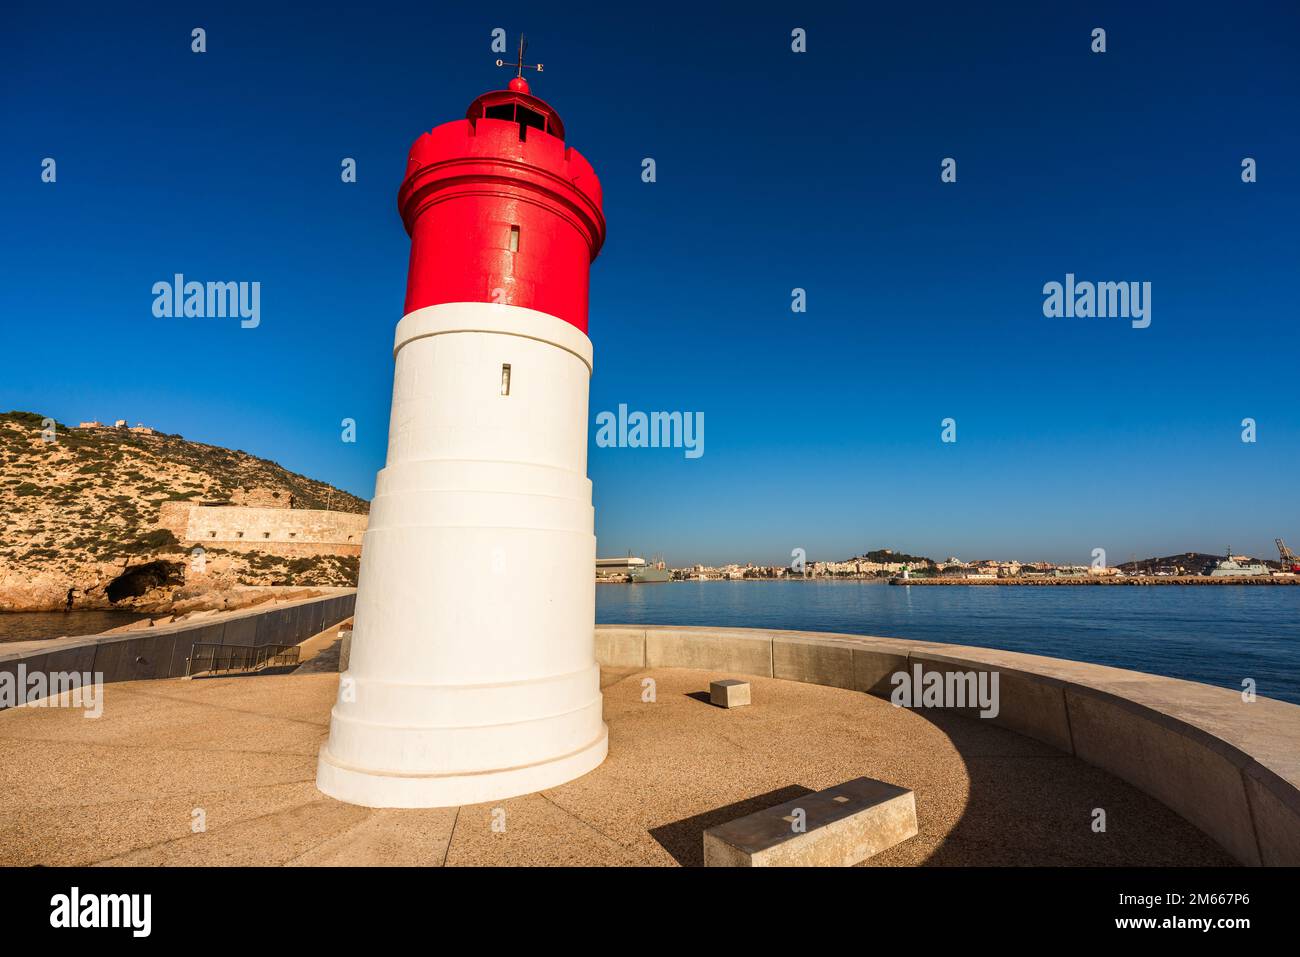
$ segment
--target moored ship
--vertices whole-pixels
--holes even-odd
[[[671,571],[660,558],[651,562],[632,567],[630,571],[630,583],[663,583],[671,580]]]
[[[1251,561],[1248,556],[1233,556],[1229,547],[1227,556],[1218,562],[1209,573],[1210,577],[1250,577],[1267,576],[1272,573],[1272,569],[1261,563]]]

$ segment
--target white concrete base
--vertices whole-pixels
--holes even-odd
[[[552,788],[586,774],[601,764],[607,755],[608,728],[602,724],[599,739],[575,753],[538,764],[474,774],[430,775],[391,775],[334,764],[326,746],[321,749],[318,764],[317,788],[325,794],[348,803],[375,808],[423,808],[448,807],[489,802]]]
[[[378,477],[363,546],[350,654],[318,765],[318,789],[334,798],[369,807],[434,807],[486,802],[556,786],[594,769],[606,756],[607,742],[594,646],[594,515],[586,464],[591,343],[581,331],[555,317],[516,306],[451,302],[414,311],[400,322],[396,333],[394,387],[387,464]]]

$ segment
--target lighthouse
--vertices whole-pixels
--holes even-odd
[[[439,125],[414,141],[397,203],[412,243],[405,306],[394,340],[394,382],[386,465],[378,474],[362,554],[351,650],[318,764],[317,787],[340,800],[371,807],[441,807],[489,801],[549,788],[583,775],[603,762],[608,747],[594,646],[594,512],[586,468],[589,383],[594,356],[588,330],[588,275],[605,237],[601,187],[591,164],[566,142],[561,116],[529,90],[521,41],[517,72],[506,88],[478,96],[463,118]]]

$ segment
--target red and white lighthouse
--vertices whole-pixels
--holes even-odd
[[[594,649],[594,517],[586,461],[591,343],[587,336],[588,272],[606,236],[600,184],[589,162],[566,144],[561,118],[522,78],[522,48],[519,75],[504,89],[475,98],[464,119],[444,123],[415,140],[397,201],[412,244],[404,315],[396,329],[394,386],[386,467],[379,472],[362,557],[351,653],[318,767],[318,788],[343,801],[374,807],[434,807],[487,801],[548,788],[584,774],[603,761],[608,745]]]

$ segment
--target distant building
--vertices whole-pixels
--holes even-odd
[[[597,580],[627,581],[630,577],[631,571],[634,566],[638,567],[646,565],[645,559],[638,557],[629,556],[616,558],[595,558],[595,576]]]
[[[125,429],[129,432],[137,432],[145,436],[151,436],[157,432],[144,423],[135,423],[135,425],[127,425],[125,419],[113,419],[112,429]],[[106,429],[110,427],[97,419],[76,425],[78,429]]]
[[[155,430],[138,422],[133,426],[129,427],[126,419],[118,419],[114,421],[112,428],[119,429],[126,429],[132,432],[142,434],[155,434]],[[96,429],[109,428],[104,423],[97,420],[79,422],[78,429]]]
[[[598,582],[662,583],[672,580],[672,572],[663,561],[658,560],[651,562],[637,556],[629,556],[618,558],[595,558],[595,577]]]
[[[1069,565],[1055,568],[1053,571],[1055,577],[1079,577],[1089,574],[1088,566]]]

